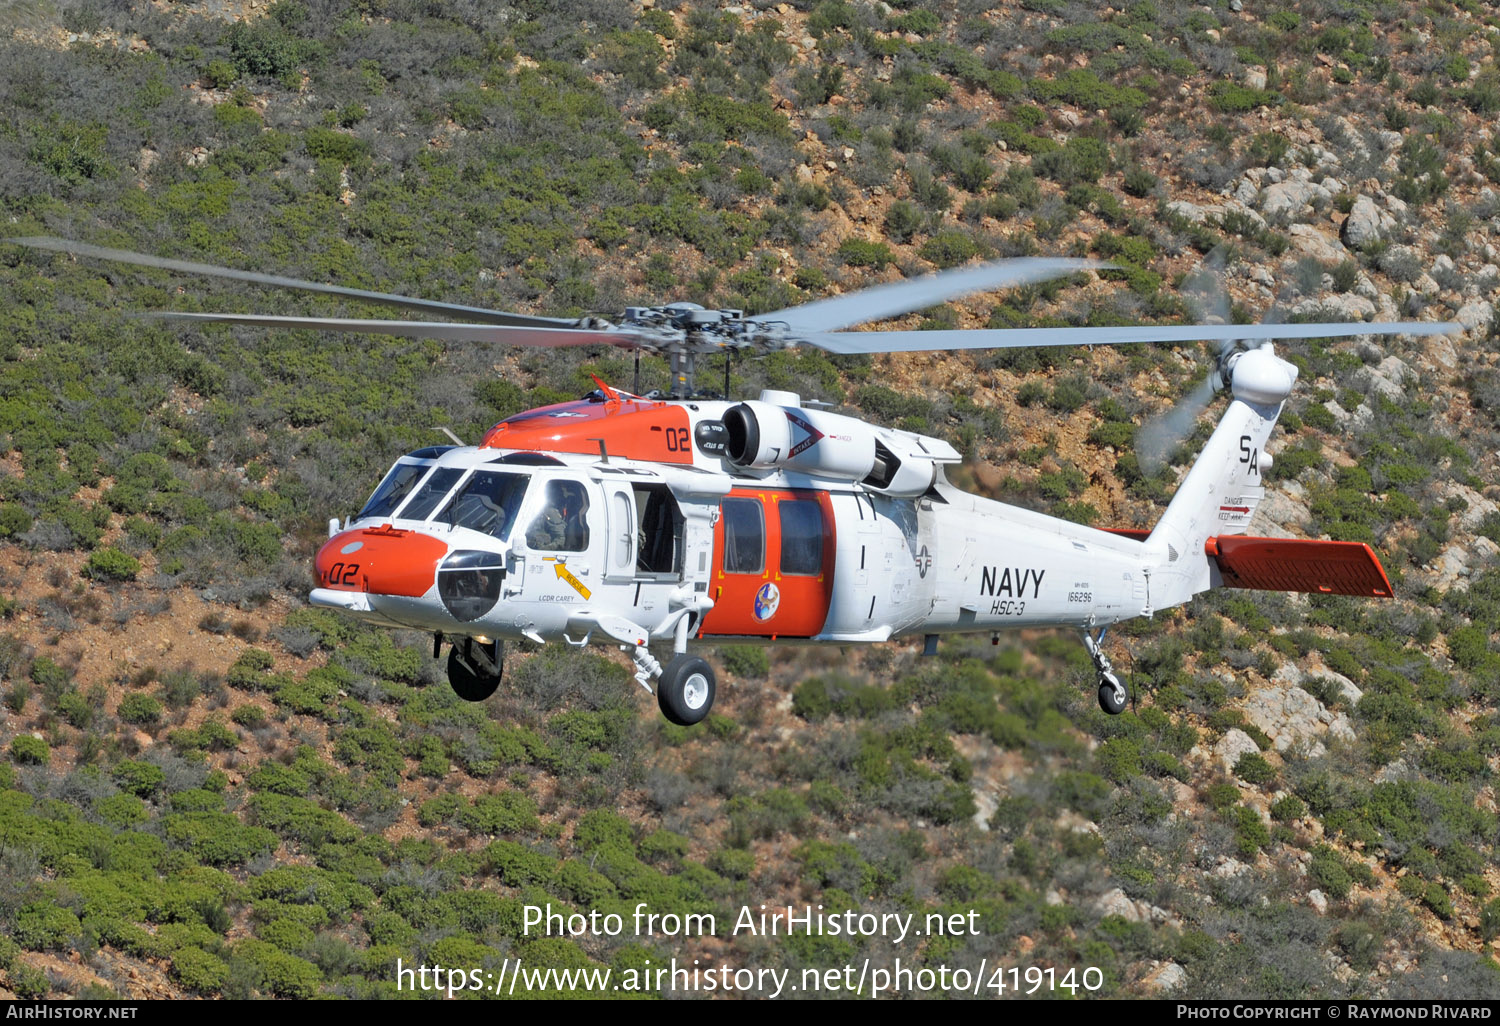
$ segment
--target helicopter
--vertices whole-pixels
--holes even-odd
[[[1025,257],[951,270],[754,316],[687,303],[627,308],[617,321],[540,317],[361,290],[42,237],[6,240],[30,248],[364,300],[466,321],[424,321],[162,312],[144,316],[179,320],[540,346],[618,346],[639,353],[666,354],[673,382],[669,395],[642,395],[603,383],[589,396],[524,412],[494,425],[476,445],[436,445],[400,456],[357,514],[329,521],[308,602],[379,625],[431,633],[435,659],[447,643],[449,683],[463,700],[484,701],[501,683],[506,643],[619,646],[669,722],[687,726],[703,721],[715,703],[717,676],[698,646],[724,643],[869,644],[920,636],[929,656],[945,634],[1057,627],[1077,629],[1094,665],[1100,707],[1112,715],[1125,709],[1130,693],[1105,651],[1106,632],[1117,623],[1183,604],[1205,590],[1226,587],[1390,598],[1392,588],[1375,552],[1364,543],[1253,537],[1247,533],[1274,461],[1266,445],[1297,379],[1298,367],[1276,355],[1272,339],[1457,333],[1458,322],[1210,324],[1015,329],[846,331],[965,295],[1098,271],[1110,265],[1084,259]],[[1220,390],[1230,395],[1227,408],[1153,529],[1097,529],[964,492],[946,479],[961,455],[945,440],[863,422],[776,389],[739,402],[728,398],[729,357],[803,345],[848,354],[1201,341],[1220,343],[1212,370],[1196,392],[1161,422],[1183,433]],[[725,355],[725,391],[720,397],[700,394],[695,378],[701,358]]]

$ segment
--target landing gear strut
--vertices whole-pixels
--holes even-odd
[[[487,699],[496,691],[500,683],[503,669],[503,644],[499,640],[483,643],[471,637],[465,637],[454,642],[448,660],[448,675],[450,684],[457,695],[466,701],[477,702]]]
[[[1124,709],[1128,701],[1128,693],[1125,685],[1115,673],[1111,662],[1101,647],[1107,628],[1099,628],[1096,638],[1090,627],[1083,632],[1083,640],[1096,669],[1098,688],[1098,699],[1101,707],[1108,715],[1119,715]]]

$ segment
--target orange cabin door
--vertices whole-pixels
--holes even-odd
[[[716,605],[705,617],[700,635],[807,637],[820,633],[827,619],[832,592],[835,551],[834,519],[827,492],[735,489],[723,499],[715,528],[713,574],[709,593]]]

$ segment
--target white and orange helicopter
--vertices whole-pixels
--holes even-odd
[[[1054,627],[1078,629],[1096,668],[1100,706],[1117,715],[1129,697],[1102,645],[1111,624],[1182,604],[1208,588],[1227,587],[1391,597],[1391,587],[1375,553],[1363,543],[1249,537],[1247,532],[1273,461],[1265,447],[1298,373],[1272,349],[1271,339],[1462,331],[1455,322],[1329,323],[849,332],[843,328],[898,316],[967,294],[1052,279],[1107,267],[1089,260],[1035,258],[1008,260],[881,286],[758,316],[688,304],[628,308],[616,322],[531,316],[377,293],[43,238],[8,240],[34,248],[366,300],[453,318],[466,323],[199,313],[154,314],[180,320],[552,347],[606,345],[667,355],[675,385],[667,398],[626,393],[604,384],[587,397],[518,414],[492,427],[477,445],[432,446],[400,457],[357,515],[330,522],[309,601],[381,625],[431,632],[436,655],[447,641],[449,682],[462,699],[484,701],[500,685],[505,642],[618,645],[668,720],[685,726],[702,721],[715,703],[716,672],[694,649],[698,644],[787,642],[847,645],[921,636],[930,655],[942,634]],[[765,352],[803,344],[843,354],[1201,340],[1221,343],[1213,372],[1167,421],[1186,429],[1220,388],[1230,392],[1229,406],[1152,531],[1099,530],[964,492],[947,482],[944,470],[961,456],[944,440],[879,426],[803,403],[794,392],[764,391],[754,401],[698,396],[695,365],[707,353]]]

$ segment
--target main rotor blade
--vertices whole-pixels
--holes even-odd
[[[449,316],[462,316],[490,324],[544,327],[568,327],[578,323],[573,320],[532,316],[312,282],[299,279],[154,256],[92,245],[54,237],[5,238],[7,243],[78,256],[201,275],[340,296]]]
[[[1165,412],[1146,421],[1136,434],[1136,451],[1139,465],[1146,474],[1153,476],[1163,467],[1172,450],[1190,434],[1198,418],[1215,398],[1214,375],[1212,371]]]
[[[755,321],[778,321],[787,323],[795,334],[827,331],[888,318],[928,307],[962,295],[1054,279],[1082,270],[1108,268],[1109,264],[1083,259],[1049,258],[1019,258],[942,272],[907,281],[873,287],[832,298],[756,316]]]
[[[1054,346],[1189,342],[1204,340],[1313,338],[1403,334],[1422,335],[1459,333],[1465,329],[1460,322],[1420,322],[1316,323],[1237,325],[1155,325],[1116,327],[1082,327],[908,331],[828,332],[810,335],[801,341],[833,353],[847,354]]]
[[[603,344],[632,349],[651,344],[655,339],[649,333],[625,329],[592,329],[388,320],[376,320],[179,312],[155,312],[136,315],[141,319],[253,325],[273,328],[321,330],[392,335],[415,338],[430,338],[451,341],[474,341],[538,347],[561,347]]]

